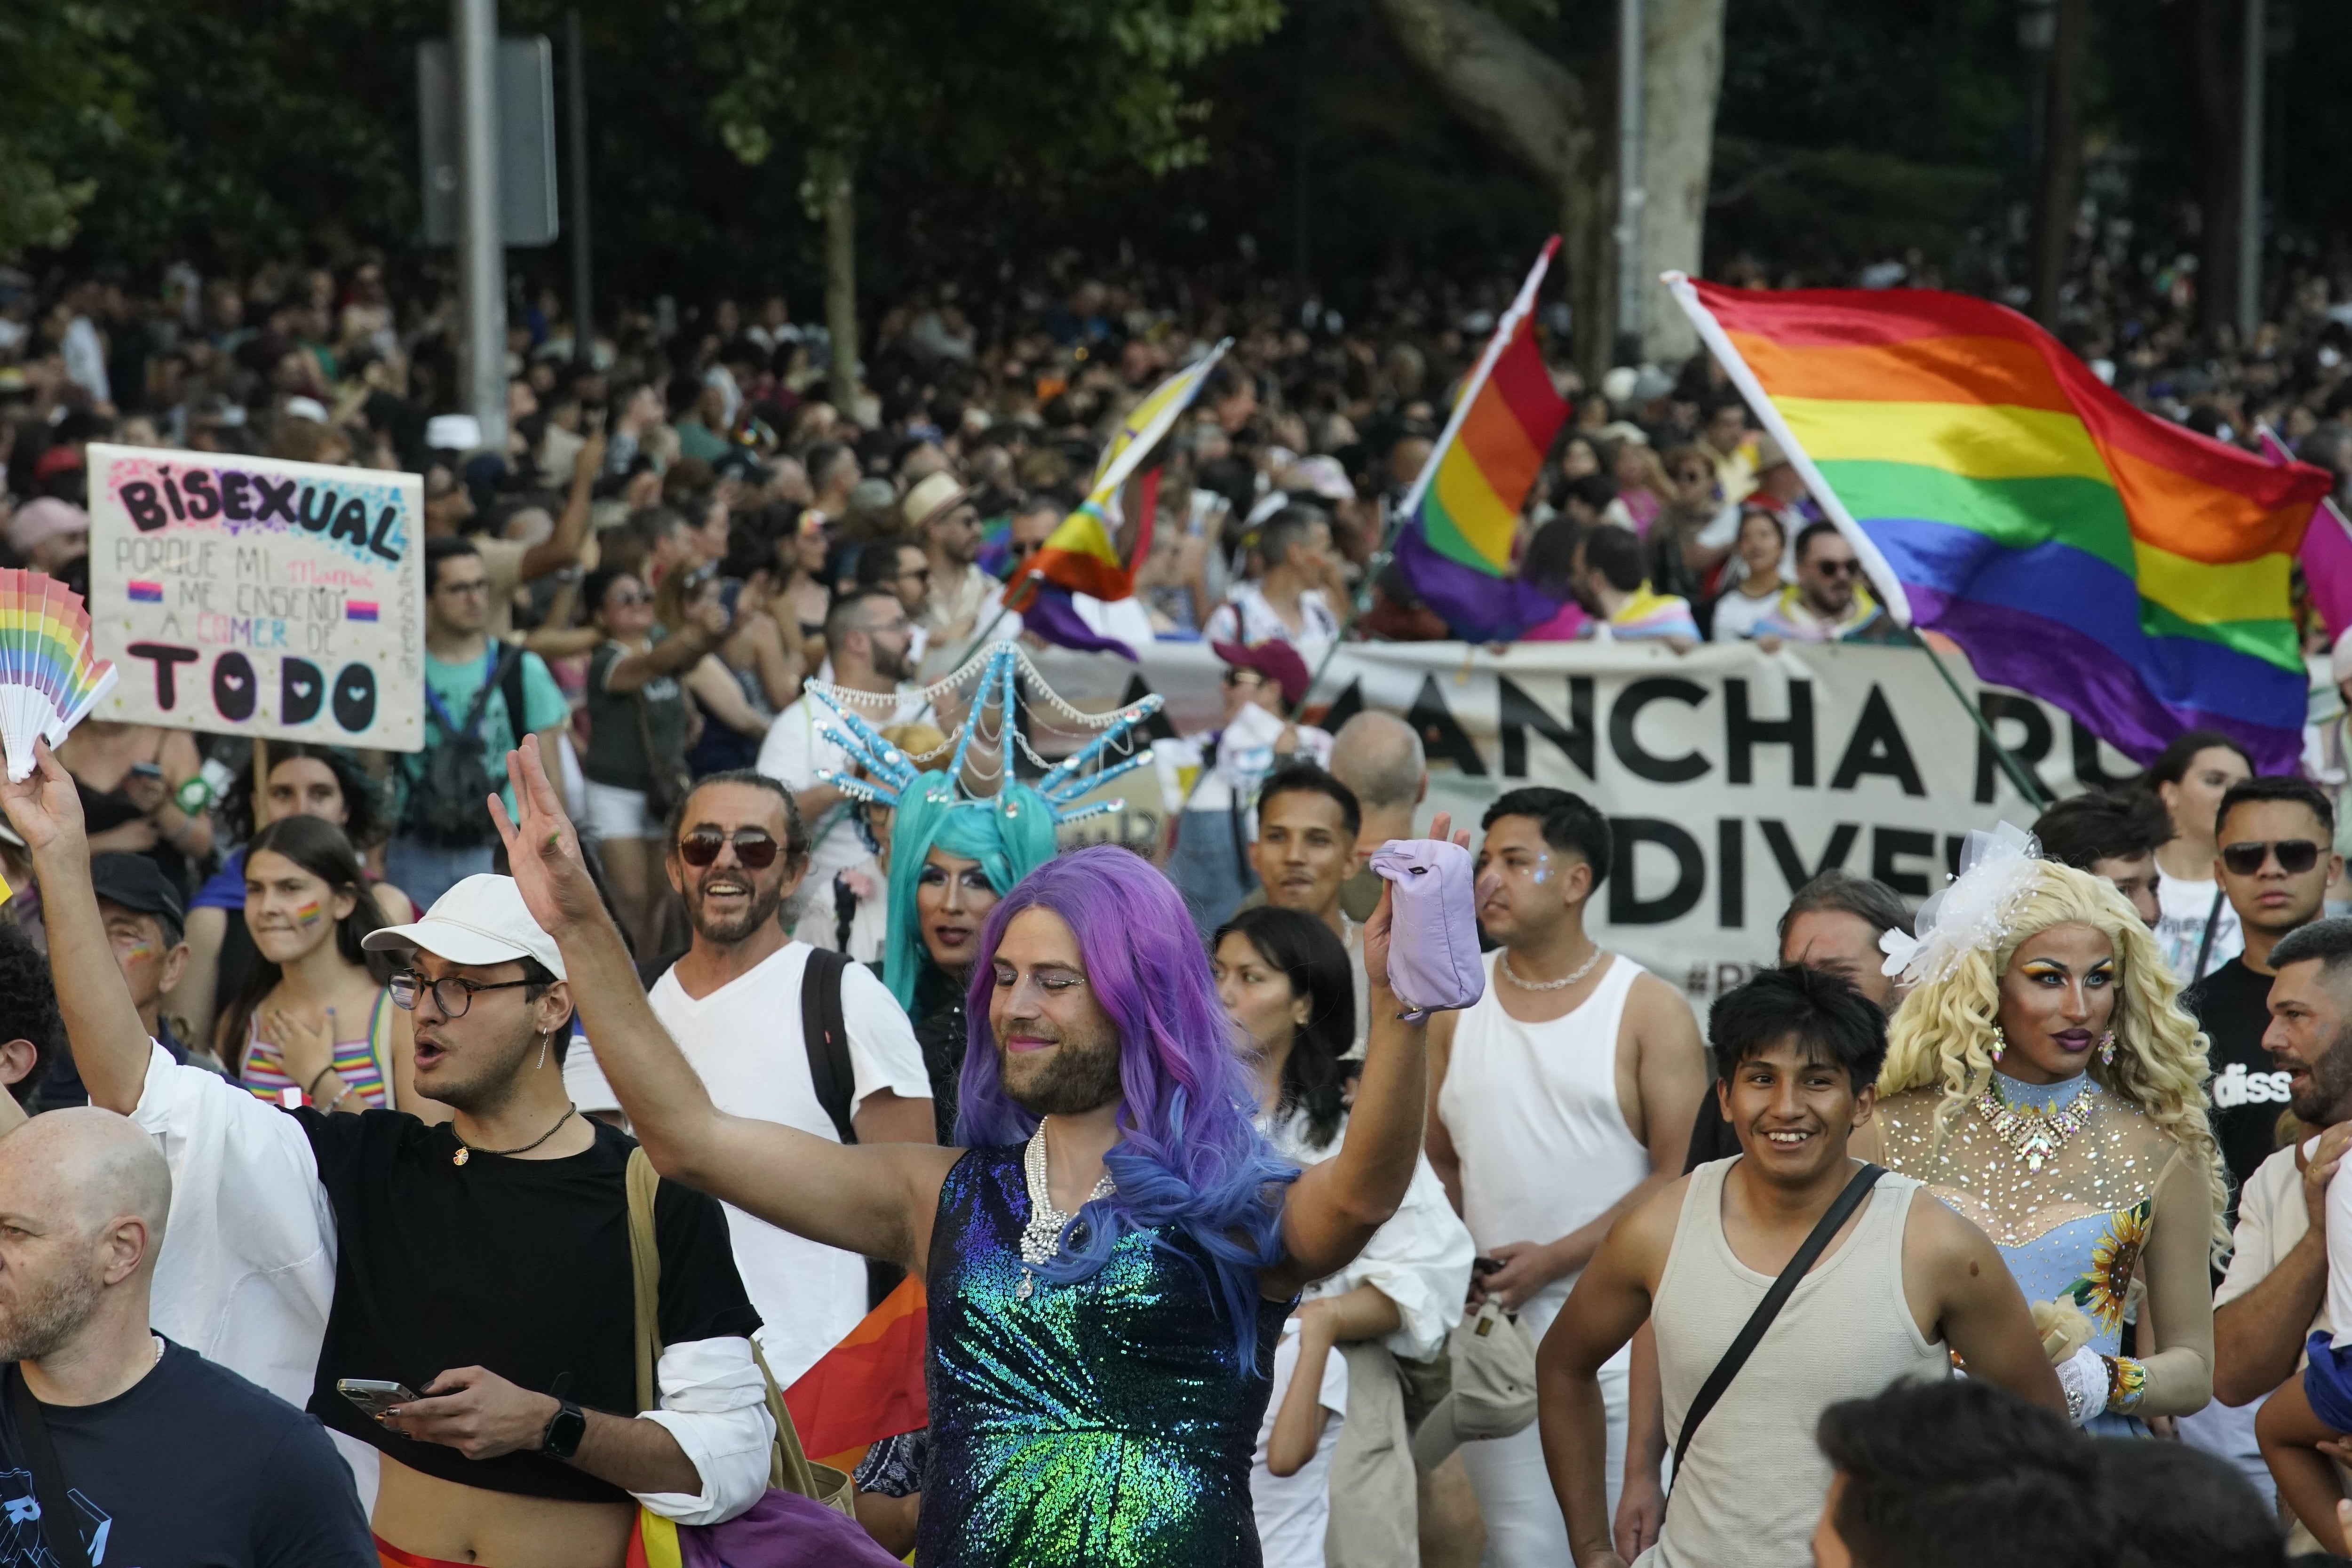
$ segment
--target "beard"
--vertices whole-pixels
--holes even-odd
[[[2345,1109],[2352,1106],[2352,1028],[2338,1028],[2329,1040],[2327,1048],[2310,1064],[2311,1079],[2307,1088],[2290,1096],[2290,1109],[2298,1120],[2312,1128],[2324,1127],[2342,1118]]]
[[[101,1289],[95,1270],[68,1266],[38,1279],[18,1276],[15,1299],[0,1305],[0,1361],[39,1361],[58,1352],[82,1327],[93,1313]]]
[[[1000,1079],[1009,1098],[1034,1116],[1074,1115],[1094,1110],[1119,1098],[1123,1091],[1118,1042],[1116,1034],[1106,1033],[1101,1038],[1087,1042],[1066,1037],[1053,1049],[1052,1058],[1021,1081],[1015,1081],[1011,1055],[999,1044]]]
[[[694,885],[688,903],[689,921],[698,935],[720,946],[739,943],[776,918],[782,900],[781,884],[762,887],[740,870],[731,874],[745,882],[751,893],[740,913],[722,920],[706,912],[705,890],[715,871]]]

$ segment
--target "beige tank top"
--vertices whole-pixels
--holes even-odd
[[[1851,1234],[1803,1279],[1699,1429],[1675,1489],[1660,1540],[1636,1568],[1810,1568],[1810,1542],[1832,1475],[1814,1439],[1819,1416],[1829,1405],[1875,1394],[1897,1380],[1949,1376],[1948,1352],[1920,1335],[1902,1283],[1903,1238],[1908,1209],[1921,1184],[1890,1173],[1879,1180]],[[1702,1164],[1692,1174],[1653,1310],[1670,1452],[1693,1399],[1774,1281],[1738,1261],[1723,1232],[1721,1187],[1733,1159]]]

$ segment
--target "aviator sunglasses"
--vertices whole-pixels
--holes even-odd
[[[764,869],[773,863],[780,848],[776,839],[761,829],[741,829],[727,835],[713,829],[698,829],[680,837],[677,848],[683,862],[698,869],[714,864],[723,845],[732,842],[737,858],[745,868],[755,871]]]
[[[2308,839],[2289,839],[2274,841],[2250,841],[2225,845],[2220,852],[2223,864],[2231,874],[2243,877],[2258,874],[2273,851],[2282,870],[2290,876],[2306,873],[2316,865],[2322,847]]]

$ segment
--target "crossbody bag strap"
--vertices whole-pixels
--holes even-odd
[[[31,1473],[39,1512],[37,1523],[49,1555],[65,1568],[89,1568],[89,1557],[75,1524],[70,1495],[47,1428],[37,1400],[30,1393],[19,1365],[9,1394],[16,1429]]]
[[[2215,941],[2219,917],[2224,903],[2224,890],[2218,886],[2201,936],[2196,957],[2188,984],[2194,984],[2205,975],[2206,964]]]
[[[1685,1456],[1701,1424],[1722,1397],[1818,1258],[1886,1171],[1877,1164],[1867,1164],[1854,1174],[1785,1267],[1700,1388],[1685,1415],[1674,1455],[1674,1471],[1668,1492],[1679,1482]]]
[[[656,1367],[661,1352],[658,1320],[659,1256],[655,1226],[655,1201],[659,1177],[641,1147],[631,1149],[626,1166],[625,1189],[634,1291],[635,1381],[637,1410],[657,1409]]]

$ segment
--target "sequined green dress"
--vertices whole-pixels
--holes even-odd
[[[1269,1394],[1272,1354],[1289,1305],[1260,1300],[1255,1365],[1240,1367],[1210,1260],[1188,1237],[1172,1230],[1127,1235],[1097,1276],[1069,1287],[1037,1279],[1024,1299],[1019,1238],[1031,1211],[1020,1145],[968,1152],[943,1184],[929,1257],[928,1385],[932,1447],[924,1488],[916,1563],[922,1568],[1255,1568],[1261,1560],[1248,1489],[1253,1447]]]

